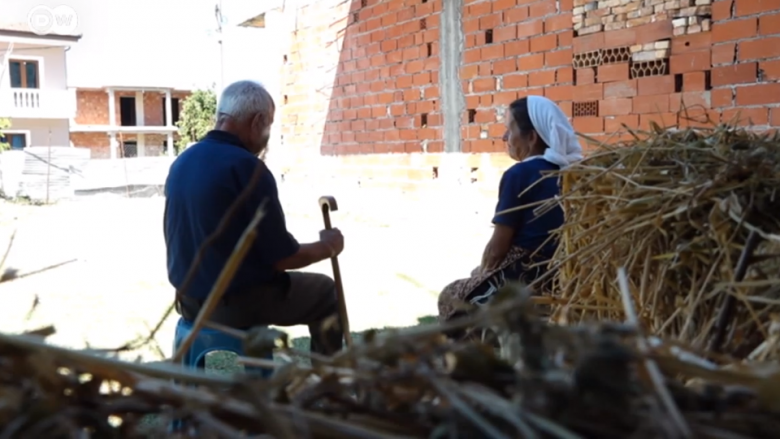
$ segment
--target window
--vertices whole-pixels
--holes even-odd
[[[20,150],[28,146],[27,143],[27,138],[25,134],[13,133],[6,133],[4,134],[0,134],[0,142],[6,143],[10,145],[11,149],[16,150]]]
[[[127,158],[138,157],[138,150],[137,141],[124,141],[122,145],[122,157]]]
[[[179,98],[173,98],[171,99],[173,126],[178,122],[180,117],[179,106]],[[163,96],[162,103],[163,126],[167,126],[166,100]]]
[[[120,126],[136,126],[136,102],[134,97],[120,97]]]
[[[12,60],[9,61],[9,74],[12,88],[31,88],[35,89],[39,88],[39,66],[37,61],[23,60]]]

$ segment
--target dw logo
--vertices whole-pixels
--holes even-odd
[[[76,11],[72,8],[68,6],[62,5],[52,8],[44,5],[39,5],[30,10],[28,14],[28,26],[33,33],[40,35],[54,34],[69,35],[74,33],[78,26],[78,17]]]

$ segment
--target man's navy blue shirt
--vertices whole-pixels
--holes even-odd
[[[295,254],[300,245],[287,230],[283,211],[278,196],[276,181],[264,163],[243,147],[239,139],[228,133],[214,130],[209,133],[204,139],[185,150],[172,164],[165,185],[164,233],[167,249],[167,262],[169,281],[177,290],[181,287],[200,247],[215,231],[229,208],[249,184],[256,169],[260,167],[262,173],[251,194],[231,218],[225,230],[216,242],[207,249],[195,276],[185,292],[186,297],[205,300],[240,237],[262,202],[266,200],[265,215],[259,224],[255,243],[245,258],[226,294],[266,283],[281,275],[273,267],[277,262]]]
[[[522,162],[516,163],[505,172],[501,179],[499,191],[499,198],[493,223],[512,227],[515,231],[513,245],[531,252],[539,251],[539,255],[548,258],[552,257],[557,244],[552,240],[547,241],[552,231],[562,226],[564,219],[563,210],[558,206],[537,217],[533,212],[539,205],[527,205],[551,199],[559,194],[558,179],[548,176],[541,181],[545,172],[559,170],[560,167],[541,158],[537,158]],[[499,215],[501,211],[522,206],[529,206],[522,209]]]

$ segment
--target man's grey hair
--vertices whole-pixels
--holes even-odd
[[[223,90],[217,106],[217,115],[218,119],[222,115],[228,116],[240,121],[244,121],[258,113],[268,114],[276,108],[272,97],[262,84],[258,82],[249,80],[243,80],[232,83]]]

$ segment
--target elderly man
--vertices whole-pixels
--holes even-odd
[[[245,203],[240,206],[217,241],[206,250],[202,261],[184,295],[177,300],[177,309],[185,320],[194,320],[241,235],[253,217],[259,205],[265,201],[265,215],[258,227],[256,240],[225,294],[209,320],[241,330],[258,325],[289,326],[303,324],[310,326],[312,352],[330,355],[341,349],[343,340],[336,316],[338,307],[334,281],[326,275],[293,271],[337,255],[343,250],[343,237],[337,229],[321,231],[319,242],[301,244],[288,232],[274,177],[259,156],[267,147],[275,112],[275,105],[271,96],[260,84],[250,81],[239,81],[225,88],[218,104],[216,127],[199,142],[188,148],[172,164],[165,186],[164,234],[167,248],[167,263],[170,283],[179,291],[199,249],[210,235],[214,233],[227,210],[249,185],[258,166],[261,173]],[[322,325],[327,319],[336,324]]]

